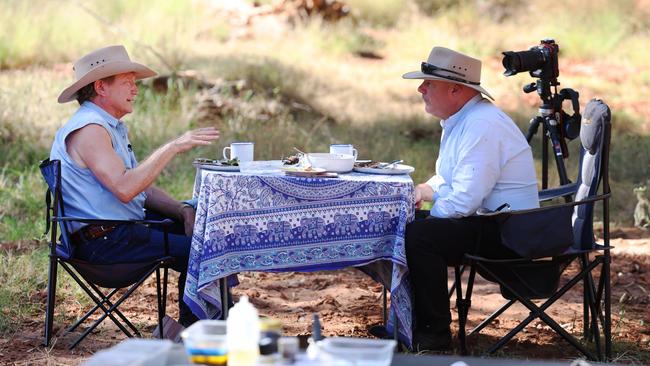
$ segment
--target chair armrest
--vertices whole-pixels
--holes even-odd
[[[607,199],[611,197],[611,193],[607,193],[601,195],[589,197],[579,201],[575,201],[566,203],[562,203],[550,205],[538,208],[520,210],[506,211],[502,211],[495,213],[497,214],[486,215],[494,218],[498,218],[505,215],[521,215],[531,213],[546,211],[563,207],[577,206]]]
[[[165,227],[170,226],[174,223],[171,219],[157,220],[122,220],[100,219],[93,219],[70,217],[62,217],[56,216],[51,219],[54,222],[77,222],[89,224],[110,225],[135,224],[161,226]]]
[[[569,184],[563,185],[559,187],[548,189],[543,190],[538,192],[539,200],[541,202],[550,200],[566,196],[575,194],[578,189],[578,183],[571,183]]]

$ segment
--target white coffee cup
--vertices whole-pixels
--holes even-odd
[[[231,160],[237,158],[241,162],[254,161],[254,142],[234,142],[229,146],[225,147],[223,150],[223,158],[227,160]],[[231,152],[228,157],[227,151]]]
[[[357,150],[350,144],[331,144],[330,147],[330,153],[333,154],[343,154],[350,155],[354,156],[355,160],[357,159]]]

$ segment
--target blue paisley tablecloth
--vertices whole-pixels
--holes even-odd
[[[184,299],[199,318],[218,318],[221,314],[221,299],[218,279],[244,271],[309,271],[338,269],[350,266],[362,266],[362,270],[391,289],[391,309],[397,316],[400,335],[407,345],[411,343],[411,289],[407,274],[404,239],[406,224],[414,219],[414,198],[413,183],[409,175],[371,175],[356,173],[342,174],[337,179],[289,177],[282,174],[259,175],[198,170],[194,193],[198,203]]]

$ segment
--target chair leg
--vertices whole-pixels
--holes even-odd
[[[114,316],[108,309],[103,304],[91,290],[85,285],[83,280],[72,271],[65,263],[61,263],[62,266],[86,293],[105,314],[101,317],[102,321],[108,314],[109,317],[118,327],[123,332],[129,337],[132,337],[132,335]],[[142,283],[153,271],[153,269],[148,272],[146,276],[137,283]],[[78,342],[76,342],[70,349],[74,348]],[[96,323],[95,326],[98,324],[100,323]],[[84,335],[82,338],[86,336]]]
[[[603,275],[605,279],[604,285],[605,320],[603,326],[604,330],[605,346],[605,353],[606,361],[612,360],[612,353],[611,320],[611,291],[610,268],[610,263],[611,259],[609,250],[605,250],[603,266]]]
[[[144,276],[129,288],[109,309],[105,309],[102,304],[101,308],[104,310],[104,314],[91,325],[68,349],[72,349],[102,322],[109,316],[127,336],[132,337],[126,329],[113,317],[112,313],[138,288],[142,285],[142,283],[159,267],[155,267],[148,271],[146,275]],[[95,297],[89,292],[87,293],[97,302]]]
[[[57,279],[57,270],[58,262],[56,258],[50,253],[49,265],[48,280],[48,284],[47,303],[45,324],[44,345],[47,347],[49,347],[52,335],[56,291]]]
[[[536,306],[532,301],[521,296],[510,286],[481,263],[477,263],[486,273],[494,278],[518,299],[517,300],[529,309],[531,313],[527,318],[520,323],[488,350],[488,353],[492,353],[499,349],[534,319],[538,317],[575,348],[591,359],[596,359],[594,355],[577,342],[574,337],[565,330],[544,312],[549,307],[569,290],[584,278],[585,274],[596,268],[597,262],[592,262],[577,275],[569,281],[551,297],[540,306]]]
[[[163,316],[164,318],[163,311],[163,303],[161,287],[160,272],[160,268],[156,268],[156,284],[157,296],[158,316],[159,338],[164,340]],[[180,298],[179,301],[183,301]]]
[[[510,300],[502,306],[493,313],[487,318],[480,323],[480,324],[470,331],[469,335],[473,335],[478,333],[511,306],[515,303],[516,303],[516,300]]]
[[[102,297],[102,301],[109,307],[113,305],[110,299],[119,289],[116,289],[107,295],[105,295],[99,288],[99,287],[92,283],[88,282],[89,286],[95,291],[95,293]],[[128,319],[120,310],[116,308],[113,313],[120,317],[125,324],[130,327],[130,329],[134,332],[137,337],[142,337],[139,331]]]
[[[92,309],[88,311],[85,315],[78,319],[74,324],[67,328],[65,332],[68,333],[72,332],[81,324],[99,309],[100,309],[100,305],[95,305]],[[109,298],[113,296],[119,289],[114,289],[107,295],[103,297],[105,298],[101,300],[105,303],[106,298]],[[112,305],[108,304],[109,308]]]
[[[593,278],[589,271],[583,279],[583,330],[584,338],[588,340],[593,339],[596,343],[597,330],[596,332],[590,324],[594,323],[590,319],[590,315],[598,319],[598,314],[599,306],[596,304],[596,311],[592,311],[590,313],[591,303],[597,303],[597,296]],[[581,265],[583,269],[587,267],[589,263],[589,259],[587,254],[580,255]],[[597,258],[596,261],[600,262]]]
[[[166,313],[166,309],[168,282],[168,273],[169,269],[166,265],[164,268],[163,266],[163,296],[162,300],[163,310],[163,315],[167,314]],[[179,301],[183,301],[182,296],[181,294],[181,299],[179,299]]]

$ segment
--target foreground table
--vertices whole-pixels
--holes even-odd
[[[261,175],[198,170],[194,196],[198,201],[197,212],[184,296],[184,300],[199,318],[220,318],[222,311],[221,289],[217,281],[244,271],[310,271],[338,269],[351,266],[358,267],[391,289],[391,310],[397,317],[401,339],[410,345],[411,335],[411,293],[406,262],[404,241],[405,227],[414,217],[413,182],[408,175],[371,175],[356,173],[343,174],[338,178],[306,178],[286,176],[282,173]]]
[[[87,366],[130,365],[190,366],[185,348],[179,344],[174,344],[170,341],[166,340],[128,339],[108,349],[96,353],[83,364]],[[394,354],[391,366],[513,366],[517,365],[536,366],[569,366],[606,365],[602,363],[587,363],[583,361],[537,360],[525,360],[494,358],[483,358],[452,356],[435,356],[408,354]],[[290,366],[328,366],[316,360],[309,360],[304,353],[299,353],[297,361]]]

